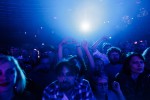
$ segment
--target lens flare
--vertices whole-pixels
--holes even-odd
[[[90,31],[90,29],[91,27],[89,22],[87,21],[85,21],[81,23],[81,31],[86,32]]]

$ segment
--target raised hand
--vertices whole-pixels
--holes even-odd
[[[112,88],[117,92],[121,92],[120,85],[118,82],[114,81],[112,84]]]

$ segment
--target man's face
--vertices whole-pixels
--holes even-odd
[[[115,64],[119,62],[120,61],[120,57],[119,53],[114,51],[115,52],[111,52],[109,56],[110,56],[110,60],[109,58],[110,62]]]
[[[60,73],[57,77],[58,80],[60,84],[61,89],[65,91],[66,91],[72,88],[74,85],[76,77],[76,75],[74,75],[65,65],[62,70],[61,72],[60,70]]]

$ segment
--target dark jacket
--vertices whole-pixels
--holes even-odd
[[[148,74],[143,73],[139,75],[138,79],[135,81],[130,77],[132,76],[123,73],[119,73],[116,77],[116,82],[117,80],[120,84],[120,86],[124,95],[127,100],[150,100],[150,75]]]

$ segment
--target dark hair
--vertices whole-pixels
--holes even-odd
[[[131,52],[127,54],[125,59],[123,63],[123,67],[122,72],[129,75],[131,74],[131,72],[129,64],[132,58],[132,57],[136,56],[143,60],[144,62],[144,59],[142,55],[138,53],[132,52]]]
[[[108,83],[109,81],[108,75],[103,71],[102,72],[98,71],[95,71],[94,73],[93,71],[93,76],[90,78],[92,78],[90,82],[93,92],[96,92],[97,88],[96,86],[98,85],[98,80],[101,79],[106,79]]]
[[[110,54],[113,52],[118,52],[121,56],[121,52],[120,48],[116,47],[110,47],[107,51],[107,55],[109,59]]]
[[[62,70],[64,66],[68,68],[72,73],[72,74],[77,75],[79,74],[79,68],[78,67],[67,60],[64,60],[60,61],[56,66],[56,70],[55,68],[56,74],[57,75],[59,75]]]

